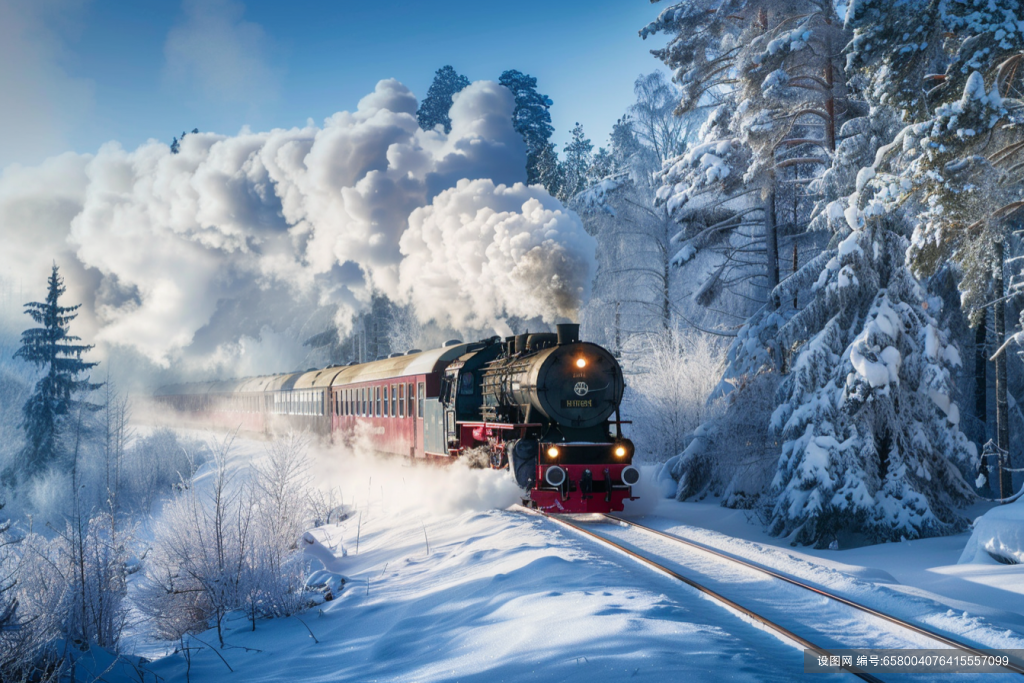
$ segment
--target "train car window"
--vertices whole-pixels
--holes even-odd
[[[362,417],[367,415],[367,403],[366,388],[364,387],[360,389],[361,401],[360,399],[361,409],[359,413]]]
[[[460,395],[472,395],[474,390],[473,373],[469,371],[461,373],[460,378]]]
[[[390,417],[389,404],[389,387],[384,385],[383,390],[383,417]]]
[[[417,389],[417,414],[418,418],[423,418],[424,414],[425,382],[419,382]]]
[[[396,385],[391,385],[391,417],[397,417],[396,402],[397,404]]]
[[[374,387],[375,402],[374,417],[381,417],[381,386]]]
[[[415,416],[415,393],[414,384],[410,383],[407,386],[407,398],[408,404],[407,411],[407,415],[411,418]]]
[[[398,399],[399,418],[405,418],[405,383],[398,385],[399,394]]]

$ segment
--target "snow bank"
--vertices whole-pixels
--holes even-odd
[[[965,564],[975,563],[990,564],[996,562],[1024,564],[1024,497],[1012,503],[995,507],[975,521],[972,534],[966,545],[958,563]]]

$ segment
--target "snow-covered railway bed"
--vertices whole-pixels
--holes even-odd
[[[979,646],[966,643],[868,607],[774,571],[701,545],[610,515],[547,516],[552,520],[657,570],[668,574],[735,611],[775,632],[798,647],[829,650],[846,649],[937,649],[958,648],[970,651]],[[1018,680],[1024,668],[1018,662],[1010,667],[1015,673],[985,675],[984,680]],[[884,674],[885,681],[913,678],[914,674]],[[880,680],[872,676],[857,674],[866,680]]]

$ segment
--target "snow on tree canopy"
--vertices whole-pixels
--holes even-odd
[[[791,535],[794,541],[824,547],[843,531],[863,531],[874,541],[915,538],[953,532],[966,526],[955,510],[973,497],[969,483],[978,465],[977,450],[958,429],[959,413],[953,400],[950,370],[960,360],[938,320],[939,300],[928,296],[902,262],[907,241],[889,227],[887,219],[872,219],[843,240],[836,256],[839,267],[822,270],[825,281],[814,301],[793,317],[779,332],[783,344],[799,342],[803,329],[820,330],[804,342],[780,391],[783,400],[772,416],[772,428],[782,439],[782,452],[772,486],[769,530],[776,535]],[[846,286],[839,286],[844,273],[854,276]]]

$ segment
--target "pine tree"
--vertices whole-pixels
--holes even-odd
[[[849,21],[857,33],[850,49],[850,62],[869,83],[868,96],[897,110],[906,127],[878,152],[873,164],[864,171],[869,191],[853,199],[850,210],[861,213],[890,212],[909,214],[917,220],[906,258],[920,277],[932,276],[951,262],[958,268],[961,305],[974,325],[983,325],[987,308],[992,307],[996,347],[1003,349],[1007,303],[1003,300],[1007,266],[1019,259],[1019,242],[1012,237],[1019,225],[1024,167],[1018,160],[1024,141],[1021,135],[1021,64],[1024,59],[1024,37],[1018,25],[1019,4],[1014,0],[993,0],[987,3],[937,4],[915,0],[909,7],[918,13],[889,12],[887,6],[872,1],[854,4]],[[999,352],[995,361],[997,445],[1005,453],[1010,451],[1008,377],[1005,354]],[[1009,474],[1004,472],[1000,483],[1005,494],[1010,487]],[[1013,293],[1019,286],[1011,279],[1008,291]]]
[[[445,133],[451,133],[451,123],[449,112],[453,102],[452,97],[471,84],[465,76],[458,74],[452,66],[447,65],[438,69],[426,96],[416,113],[420,128],[424,130],[431,130],[438,125],[442,125]]]
[[[865,532],[875,541],[938,535],[960,531],[966,523],[955,510],[973,499],[972,481],[978,466],[977,449],[959,429],[960,411],[953,398],[951,374],[961,363],[960,355],[940,321],[941,298],[930,295],[905,266],[906,228],[893,217],[879,216],[858,224],[845,238],[780,287],[780,295],[813,280],[814,300],[786,323],[778,335],[783,346],[802,345],[780,390],[781,402],[772,417],[772,430],[782,438],[782,453],[769,495],[769,531],[775,535],[793,535],[793,541],[825,547],[843,531]]]
[[[587,186],[588,180],[588,172],[592,164],[592,154],[593,144],[585,135],[581,124],[577,122],[571,132],[571,140],[564,146],[565,158],[561,165],[561,174],[563,182],[559,196],[562,201],[568,201],[584,190]]]
[[[67,291],[55,263],[48,281],[48,290],[45,302],[32,302],[25,304],[26,314],[42,327],[25,330],[22,334],[21,347],[14,355],[46,371],[46,375],[37,383],[33,394],[24,405],[22,426],[26,434],[26,445],[23,451],[23,470],[30,475],[36,474],[58,460],[61,454],[59,439],[64,420],[80,409],[94,411],[100,406],[75,399],[76,395],[94,390],[102,386],[79,377],[98,363],[82,361],[82,355],[94,347],[80,344],[80,338],[69,334],[70,323],[77,317],[76,311],[80,306],[61,306],[58,299]]]
[[[665,166],[657,198],[683,227],[673,240],[679,247],[673,261],[681,267],[703,250],[713,253],[699,263],[704,279],[693,299],[703,306],[750,314],[750,308],[719,301],[725,294],[745,302],[762,302],[773,310],[779,303],[767,296],[782,279],[780,251],[785,239],[805,231],[813,200],[802,188],[826,171],[836,146],[836,131],[849,111],[839,50],[847,38],[831,5],[805,0],[729,0],[713,7],[703,2],[681,2],[672,5],[640,33],[644,37],[660,33],[672,36],[666,47],[652,52],[674,71],[681,94],[676,114],[695,114],[706,108],[711,110],[695,144]],[[779,204],[792,205],[793,220],[783,224]]]
[[[527,184],[541,184],[548,190],[549,194],[556,195],[560,184],[557,165],[557,154],[550,140],[553,130],[549,109],[553,100],[537,91],[537,79],[517,70],[505,70],[499,78],[499,83],[511,91],[515,99],[515,108],[512,116],[513,128],[522,135],[527,147]]]
[[[180,147],[185,138],[190,132],[182,132],[180,137],[174,137],[170,146],[170,150],[172,154],[176,154],[180,153]],[[194,128],[191,132],[193,134],[198,134],[198,128]]]

